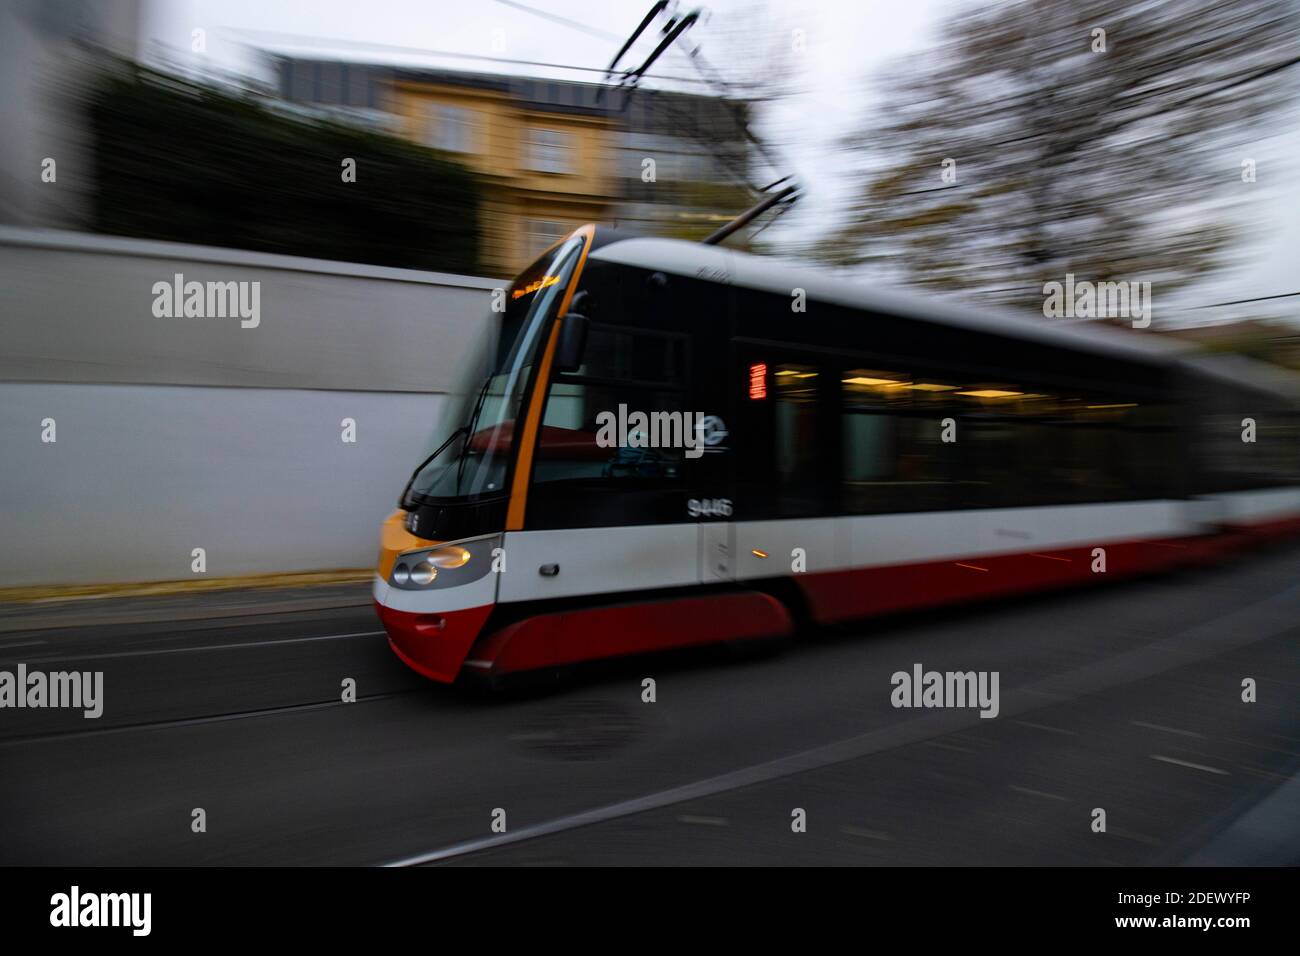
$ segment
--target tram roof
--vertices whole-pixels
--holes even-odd
[[[804,289],[809,300],[897,316],[917,321],[979,331],[993,335],[1035,341],[1061,348],[1091,352],[1155,365],[1169,365],[1197,351],[1194,347],[1153,335],[1138,335],[1095,322],[1069,323],[1036,318],[1011,311],[973,304],[946,295],[922,294],[825,274],[732,249],[682,240],[646,237],[622,238],[611,235],[590,254],[595,259],[695,278],[725,275],[727,285],[788,296],[795,287]]]
[[[1238,387],[1265,393],[1300,406],[1300,376],[1284,368],[1239,354],[1231,353],[1200,352],[1184,358],[1184,364],[1199,374],[1225,382]]]

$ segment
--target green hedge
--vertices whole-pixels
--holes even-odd
[[[97,232],[372,264],[474,274],[479,268],[479,184],[468,168],[407,141],[337,124],[287,118],[262,107],[258,101],[137,68],[121,75],[104,75],[90,95],[89,109],[95,149],[95,181],[91,228]],[[357,160],[356,182],[342,182],[344,157]]]

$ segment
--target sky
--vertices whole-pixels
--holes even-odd
[[[199,58],[190,51],[191,30],[201,26],[207,33],[206,62],[240,72],[255,68],[248,45],[302,52],[310,51],[374,62],[444,65],[472,69],[551,75],[538,67],[453,58],[444,54],[468,54],[602,69],[651,6],[650,0],[518,0],[522,4],[574,23],[555,22],[500,0],[146,0],[145,44],[166,48],[182,60]],[[970,0],[710,0],[703,25],[692,31],[705,55],[724,77],[740,81],[764,73],[761,57],[733,55],[740,47],[730,32],[748,21],[751,49],[786,49],[792,92],[771,109],[760,132],[777,145],[805,188],[804,198],[768,235],[800,241],[817,236],[836,216],[848,194],[845,174],[854,157],[834,147],[843,134],[867,126],[875,103],[871,78],[892,61],[917,53],[937,39],[945,18]],[[1259,233],[1244,249],[1245,265],[1216,276],[1182,298],[1186,306],[1300,291],[1300,127],[1255,143],[1259,180],[1253,193],[1260,201],[1250,217]],[[656,64],[655,73],[696,76],[685,54],[674,52]],[[1185,322],[1226,318],[1234,309],[1184,309]],[[1271,313],[1300,320],[1300,296],[1271,305]],[[793,51],[793,30],[804,32],[803,51]],[[597,80],[601,74],[570,72],[569,78]],[[1225,158],[1228,169],[1239,165],[1237,154]]]

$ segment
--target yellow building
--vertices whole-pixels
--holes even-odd
[[[279,56],[276,60],[280,97],[296,106],[386,131],[448,154],[477,172],[483,181],[480,258],[482,272],[503,278],[517,273],[547,247],[578,224],[595,221],[650,233],[699,238],[750,205],[753,197],[742,182],[749,166],[749,147],[737,120],[747,109],[745,102],[675,92],[643,90],[630,99],[600,84],[524,76],[403,67]],[[655,172],[646,178],[647,163]]]
[[[464,86],[406,81],[395,84],[393,100],[403,135],[424,145],[452,153],[481,176],[485,184],[481,260],[489,274],[513,275],[571,228],[588,221],[609,221],[618,197],[610,162],[615,132],[613,120],[597,113],[541,111],[507,92]]]

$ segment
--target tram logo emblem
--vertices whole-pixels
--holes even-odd
[[[705,451],[720,451],[725,450],[724,444],[729,434],[724,421],[717,415],[705,415],[700,417],[696,425],[696,429],[699,434],[700,440],[705,447]]]

